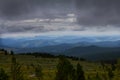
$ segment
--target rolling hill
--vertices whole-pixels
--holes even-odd
[[[64,54],[71,56],[83,57],[84,58],[92,60],[98,60],[111,59],[115,59],[120,58],[120,47],[104,47],[90,46],[84,47],[78,46],[80,47],[75,47],[67,50],[63,52],[65,53]]]

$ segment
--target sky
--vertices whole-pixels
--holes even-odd
[[[119,2],[120,4],[120,0],[0,0],[0,33],[2,37],[19,37],[45,35],[74,35],[72,34],[77,35],[120,35],[120,8],[119,10],[120,7]]]

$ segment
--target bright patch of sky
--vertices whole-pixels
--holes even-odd
[[[14,34],[16,33],[6,34],[4,34],[0,37],[3,38],[26,38],[40,36],[53,37],[67,36],[86,36],[84,37],[91,36],[120,36],[120,35],[119,31],[111,31],[113,32],[109,31],[105,32],[107,31],[103,32],[93,31],[49,31],[51,32],[37,33],[18,33]]]

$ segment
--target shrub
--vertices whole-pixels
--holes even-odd
[[[23,73],[21,69],[22,66],[18,63],[17,64],[16,59],[13,55],[12,57],[12,61],[11,68],[11,74],[12,80],[24,80]]]
[[[59,58],[59,62],[57,66],[57,69],[56,76],[55,80],[70,80],[68,79],[72,80],[76,80],[73,78],[75,78],[74,74],[75,76],[75,70],[72,65],[69,61],[70,60],[67,60],[64,56],[60,56]]]
[[[36,76],[38,80],[42,80],[43,79],[43,75],[41,65],[39,63],[36,65],[32,65],[34,69],[35,75]]]
[[[5,73],[4,69],[1,68],[0,71],[0,80],[8,80],[9,77],[8,77],[7,73]]]

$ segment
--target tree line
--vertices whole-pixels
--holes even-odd
[[[35,57],[36,58],[40,58],[38,57],[45,58],[59,58],[60,55],[55,55],[51,53],[39,52],[35,52],[31,53],[18,53],[15,55],[31,55]],[[85,58],[81,58],[74,56],[70,56],[64,55],[65,58],[68,58],[74,60],[86,61],[86,59]],[[4,55],[11,55],[16,54],[12,51],[8,51],[4,49],[0,49],[0,51],[3,51],[4,53]]]

